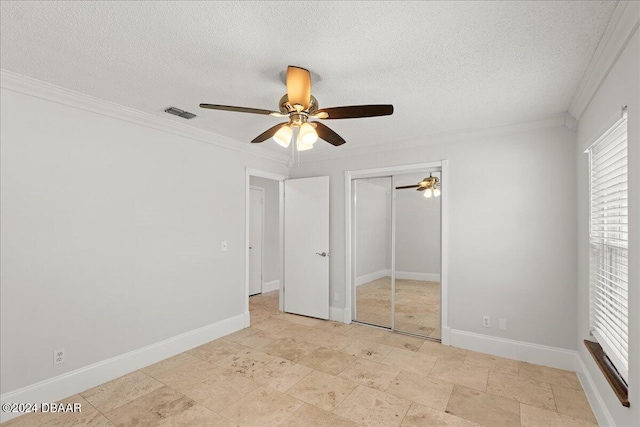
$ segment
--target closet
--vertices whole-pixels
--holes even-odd
[[[435,168],[422,172],[351,179],[351,186],[351,238],[353,301],[353,321],[399,332],[439,340],[441,328],[441,205],[440,168]]]

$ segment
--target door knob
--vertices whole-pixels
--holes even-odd
[[[328,256],[328,253],[324,252],[320,253],[315,253],[318,255],[324,257]]]

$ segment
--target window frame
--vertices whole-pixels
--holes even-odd
[[[604,353],[616,370],[624,382],[628,382],[628,364],[629,360],[628,353],[629,338],[628,327],[628,264],[629,260],[628,253],[628,204],[626,207],[627,243],[607,241],[606,232],[598,231],[606,236],[594,236],[594,171],[594,149],[603,143],[611,143],[611,135],[624,125],[624,153],[623,158],[627,169],[626,186],[625,192],[628,201],[628,127],[626,109],[624,107],[622,117],[611,126],[592,144],[585,151],[589,157],[589,234],[588,238],[589,250],[589,325],[592,335],[602,347]],[[613,311],[604,307],[601,297],[594,297],[606,285],[599,286],[594,284],[598,279],[594,279],[594,272],[598,270],[608,276],[615,276],[618,280],[627,283],[626,298],[621,296],[620,300],[626,299],[626,322],[627,328],[625,337],[626,341],[608,337],[606,333],[596,328],[596,316],[605,316]],[[619,256],[626,257],[627,262],[626,271],[622,274],[613,272],[612,262],[593,260],[598,257],[605,259],[613,256],[611,251],[617,251]],[[617,341],[624,342],[626,348],[616,348]],[[624,315],[623,311],[619,310],[621,320]],[[617,275],[626,276],[626,281]],[[602,249],[594,249],[599,245]],[[609,334],[618,332],[611,330]],[[626,255],[619,255],[623,251]],[[618,184],[609,184],[613,186]]]

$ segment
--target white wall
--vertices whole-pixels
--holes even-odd
[[[261,187],[265,189],[265,215],[263,229],[265,246],[263,253],[264,273],[263,282],[268,282],[279,281],[281,277],[279,257],[280,251],[279,226],[279,182],[275,180],[252,176],[249,183],[253,186]]]
[[[362,179],[354,182],[356,198],[355,214],[356,256],[355,270],[356,282],[360,284],[385,276],[390,268],[390,259],[388,255],[390,248],[390,230],[391,226],[390,199],[391,195],[390,178],[372,180]]]
[[[331,295],[338,293],[339,299],[330,301],[333,306],[343,309],[345,301],[344,171],[449,159],[450,180],[449,253],[449,324],[456,329],[575,350],[576,342],[576,306],[575,299],[576,279],[575,176],[574,133],[563,126],[558,127],[466,136],[464,141],[428,145],[430,141],[424,138],[416,139],[416,148],[348,156],[306,163],[302,169],[293,171],[296,176],[331,175]],[[507,318],[509,331],[498,331],[495,320],[491,329],[481,327],[483,314]]]
[[[429,280],[436,280],[440,272],[441,259],[440,234],[440,197],[433,197],[425,199],[422,192],[418,192],[413,189],[396,190],[396,271],[400,278],[405,277]],[[396,175],[394,186],[400,186],[416,184],[425,178],[424,174]],[[440,172],[432,174],[440,179]],[[407,274],[405,273],[417,273],[417,275]]]
[[[286,166],[165,132],[4,89],[1,93],[1,338],[1,393],[7,392],[244,313],[245,166],[286,174]],[[66,363],[52,367],[52,351],[64,347],[67,353]],[[228,252],[220,252],[220,241],[228,241]]]
[[[577,223],[579,248],[578,257],[578,276],[577,349],[605,404],[616,425],[621,426],[640,426],[640,222],[640,34],[636,28],[635,33],[598,90],[578,123],[576,155],[577,159],[577,178],[578,200]],[[589,194],[588,157],[583,151],[620,117],[621,106],[628,105],[629,207],[630,224],[629,229],[629,361],[629,392],[630,408],[625,408],[621,405],[582,342],[589,337]]]

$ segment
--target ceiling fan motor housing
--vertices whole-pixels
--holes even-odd
[[[286,94],[281,97],[279,104],[281,113],[287,115],[293,113],[303,113],[308,116],[313,114],[314,112],[318,110],[318,103],[317,99],[313,96],[310,97],[309,107],[303,110],[299,104],[298,108],[290,103],[287,94]]]
[[[435,189],[438,185],[439,187],[439,178],[437,177],[430,176],[421,181],[418,185],[418,191],[423,191],[427,189]]]

